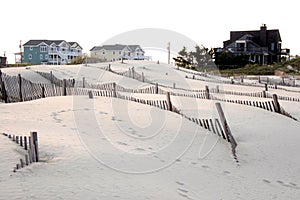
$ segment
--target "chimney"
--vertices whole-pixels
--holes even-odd
[[[267,45],[267,29],[266,24],[263,24],[260,28],[260,44],[262,47],[266,47]]]

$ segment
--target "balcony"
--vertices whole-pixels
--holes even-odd
[[[241,48],[237,47],[235,48],[228,48],[228,51],[232,52],[230,53],[239,54],[268,54],[268,48],[266,47],[247,47]]]

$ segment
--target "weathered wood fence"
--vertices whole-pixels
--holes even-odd
[[[29,165],[32,163],[37,162],[39,162],[39,151],[38,140],[38,136],[37,132],[30,132],[30,136],[25,136],[13,135],[5,133],[2,133],[2,135],[6,136],[18,145],[24,150],[24,158],[20,158],[19,162],[16,165],[13,169],[14,172],[18,171],[17,170]]]

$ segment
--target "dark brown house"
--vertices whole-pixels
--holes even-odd
[[[268,64],[281,61],[282,50],[281,45],[282,42],[279,30],[277,29],[272,30],[268,30],[264,23],[260,28],[260,30],[244,31],[231,31],[229,40],[223,42],[223,48],[219,49],[219,53],[225,51],[232,53],[234,55],[245,55],[249,58],[249,62],[254,63],[264,64]],[[289,49],[285,49],[285,54],[289,53]]]
[[[0,56],[0,67],[5,67],[6,66],[6,62],[7,58],[5,57]]]

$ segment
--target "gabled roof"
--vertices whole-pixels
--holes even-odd
[[[245,35],[251,35],[253,36],[252,41],[257,44],[260,44],[260,31],[262,30],[251,30],[249,31],[230,31],[230,39],[226,41],[222,42],[224,43],[224,47],[227,46],[232,43],[232,42],[237,40]],[[281,37],[278,29],[275,29],[271,30],[266,30],[267,38],[267,42],[270,43],[276,41],[280,41],[281,43]]]
[[[47,40],[30,40],[24,44],[22,45],[25,46],[35,46],[39,45],[39,44],[44,42],[45,44]]]
[[[95,46],[89,51],[98,51],[103,49],[106,50],[122,50],[128,46],[126,45],[116,44],[114,45],[107,45],[99,46]]]
[[[64,40],[30,40],[24,44],[22,45],[25,46],[37,46],[41,44],[42,43],[44,43],[48,45],[55,44],[55,45],[59,45],[63,42],[65,42],[71,46],[76,43],[79,47],[80,45],[76,42],[67,42]]]
[[[67,42],[69,43],[71,47],[75,48],[79,47],[81,49],[83,48],[76,42]]]
[[[137,50],[135,49],[139,47],[142,51],[143,51],[141,47],[139,46],[141,45],[128,45],[116,44],[114,45],[107,45],[99,46],[95,46],[89,51],[99,51],[103,49],[106,50],[116,50],[116,51],[120,50],[124,50],[125,48],[129,48],[129,50],[133,51]]]

